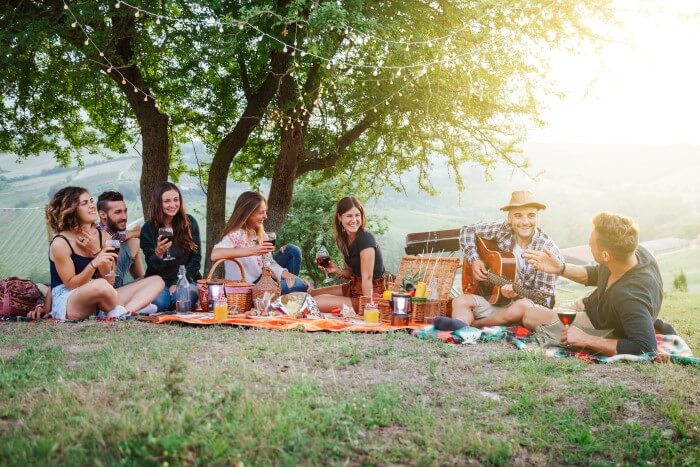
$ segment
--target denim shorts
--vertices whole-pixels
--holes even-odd
[[[67,312],[67,302],[70,296],[75,290],[70,290],[63,284],[53,288],[51,292],[52,294],[52,298],[51,317],[60,321],[65,321]]]

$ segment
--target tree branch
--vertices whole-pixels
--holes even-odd
[[[317,157],[310,159],[305,159],[300,162],[298,169],[298,176],[308,172],[329,168],[335,165],[340,157],[350,145],[356,141],[378,118],[376,113],[372,112],[367,114],[352,128],[342,135],[339,139],[335,149],[331,152],[322,157]],[[318,155],[310,151],[305,151],[304,156]]]
[[[246,99],[250,100],[252,96],[252,91],[250,81],[246,64],[244,58],[240,52],[236,56],[241,75],[241,83]]]

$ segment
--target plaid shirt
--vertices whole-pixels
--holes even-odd
[[[507,222],[499,222],[481,223],[464,226],[460,236],[460,243],[465,259],[472,263],[480,258],[476,249],[475,240],[476,236],[489,240],[495,240],[500,251],[512,252],[515,245],[516,239],[511,227]],[[533,266],[525,262],[524,270],[518,272],[517,279],[523,287],[555,294],[556,290],[557,275],[537,271]],[[527,248],[542,251],[549,249],[563,262],[563,258],[556,244],[538,226],[530,244]]]

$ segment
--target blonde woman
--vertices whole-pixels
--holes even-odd
[[[263,265],[268,264],[274,277],[280,285],[282,294],[293,292],[308,291],[309,283],[297,276],[301,262],[301,251],[297,246],[289,244],[284,246],[275,252],[273,243],[269,241],[264,229],[264,222],[267,218],[267,201],[260,193],[248,191],[241,194],[237,200],[230,218],[225,226],[222,240],[213,249],[211,255],[211,261],[234,258],[240,262],[244,269],[246,280],[256,282],[261,277]],[[225,275],[226,279],[235,280],[241,280],[240,269],[230,261],[226,261],[225,266],[226,270]]]

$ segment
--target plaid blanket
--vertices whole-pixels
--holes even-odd
[[[656,334],[658,352],[639,355],[633,355],[621,354],[610,357],[600,355],[584,350],[574,350],[559,346],[550,347],[544,349],[545,354],[550,357],[563,358],[573,357],[589,363],[613,363],[621,361],[647,361],[679,363],[696,365],[700,366],[700,357],[693,357],[691,350],[680,336]],[[439,339],[445,342],[460,344],[473,344],[503,339],[507,340],[520,350],[529,351],[542,348],[531,339],[532,332],[522,326],[506,327],[501,326],[481,328],[467,327],[454,331],[438,331],[432,325],[412,331],[413,336],[423,339]]]

